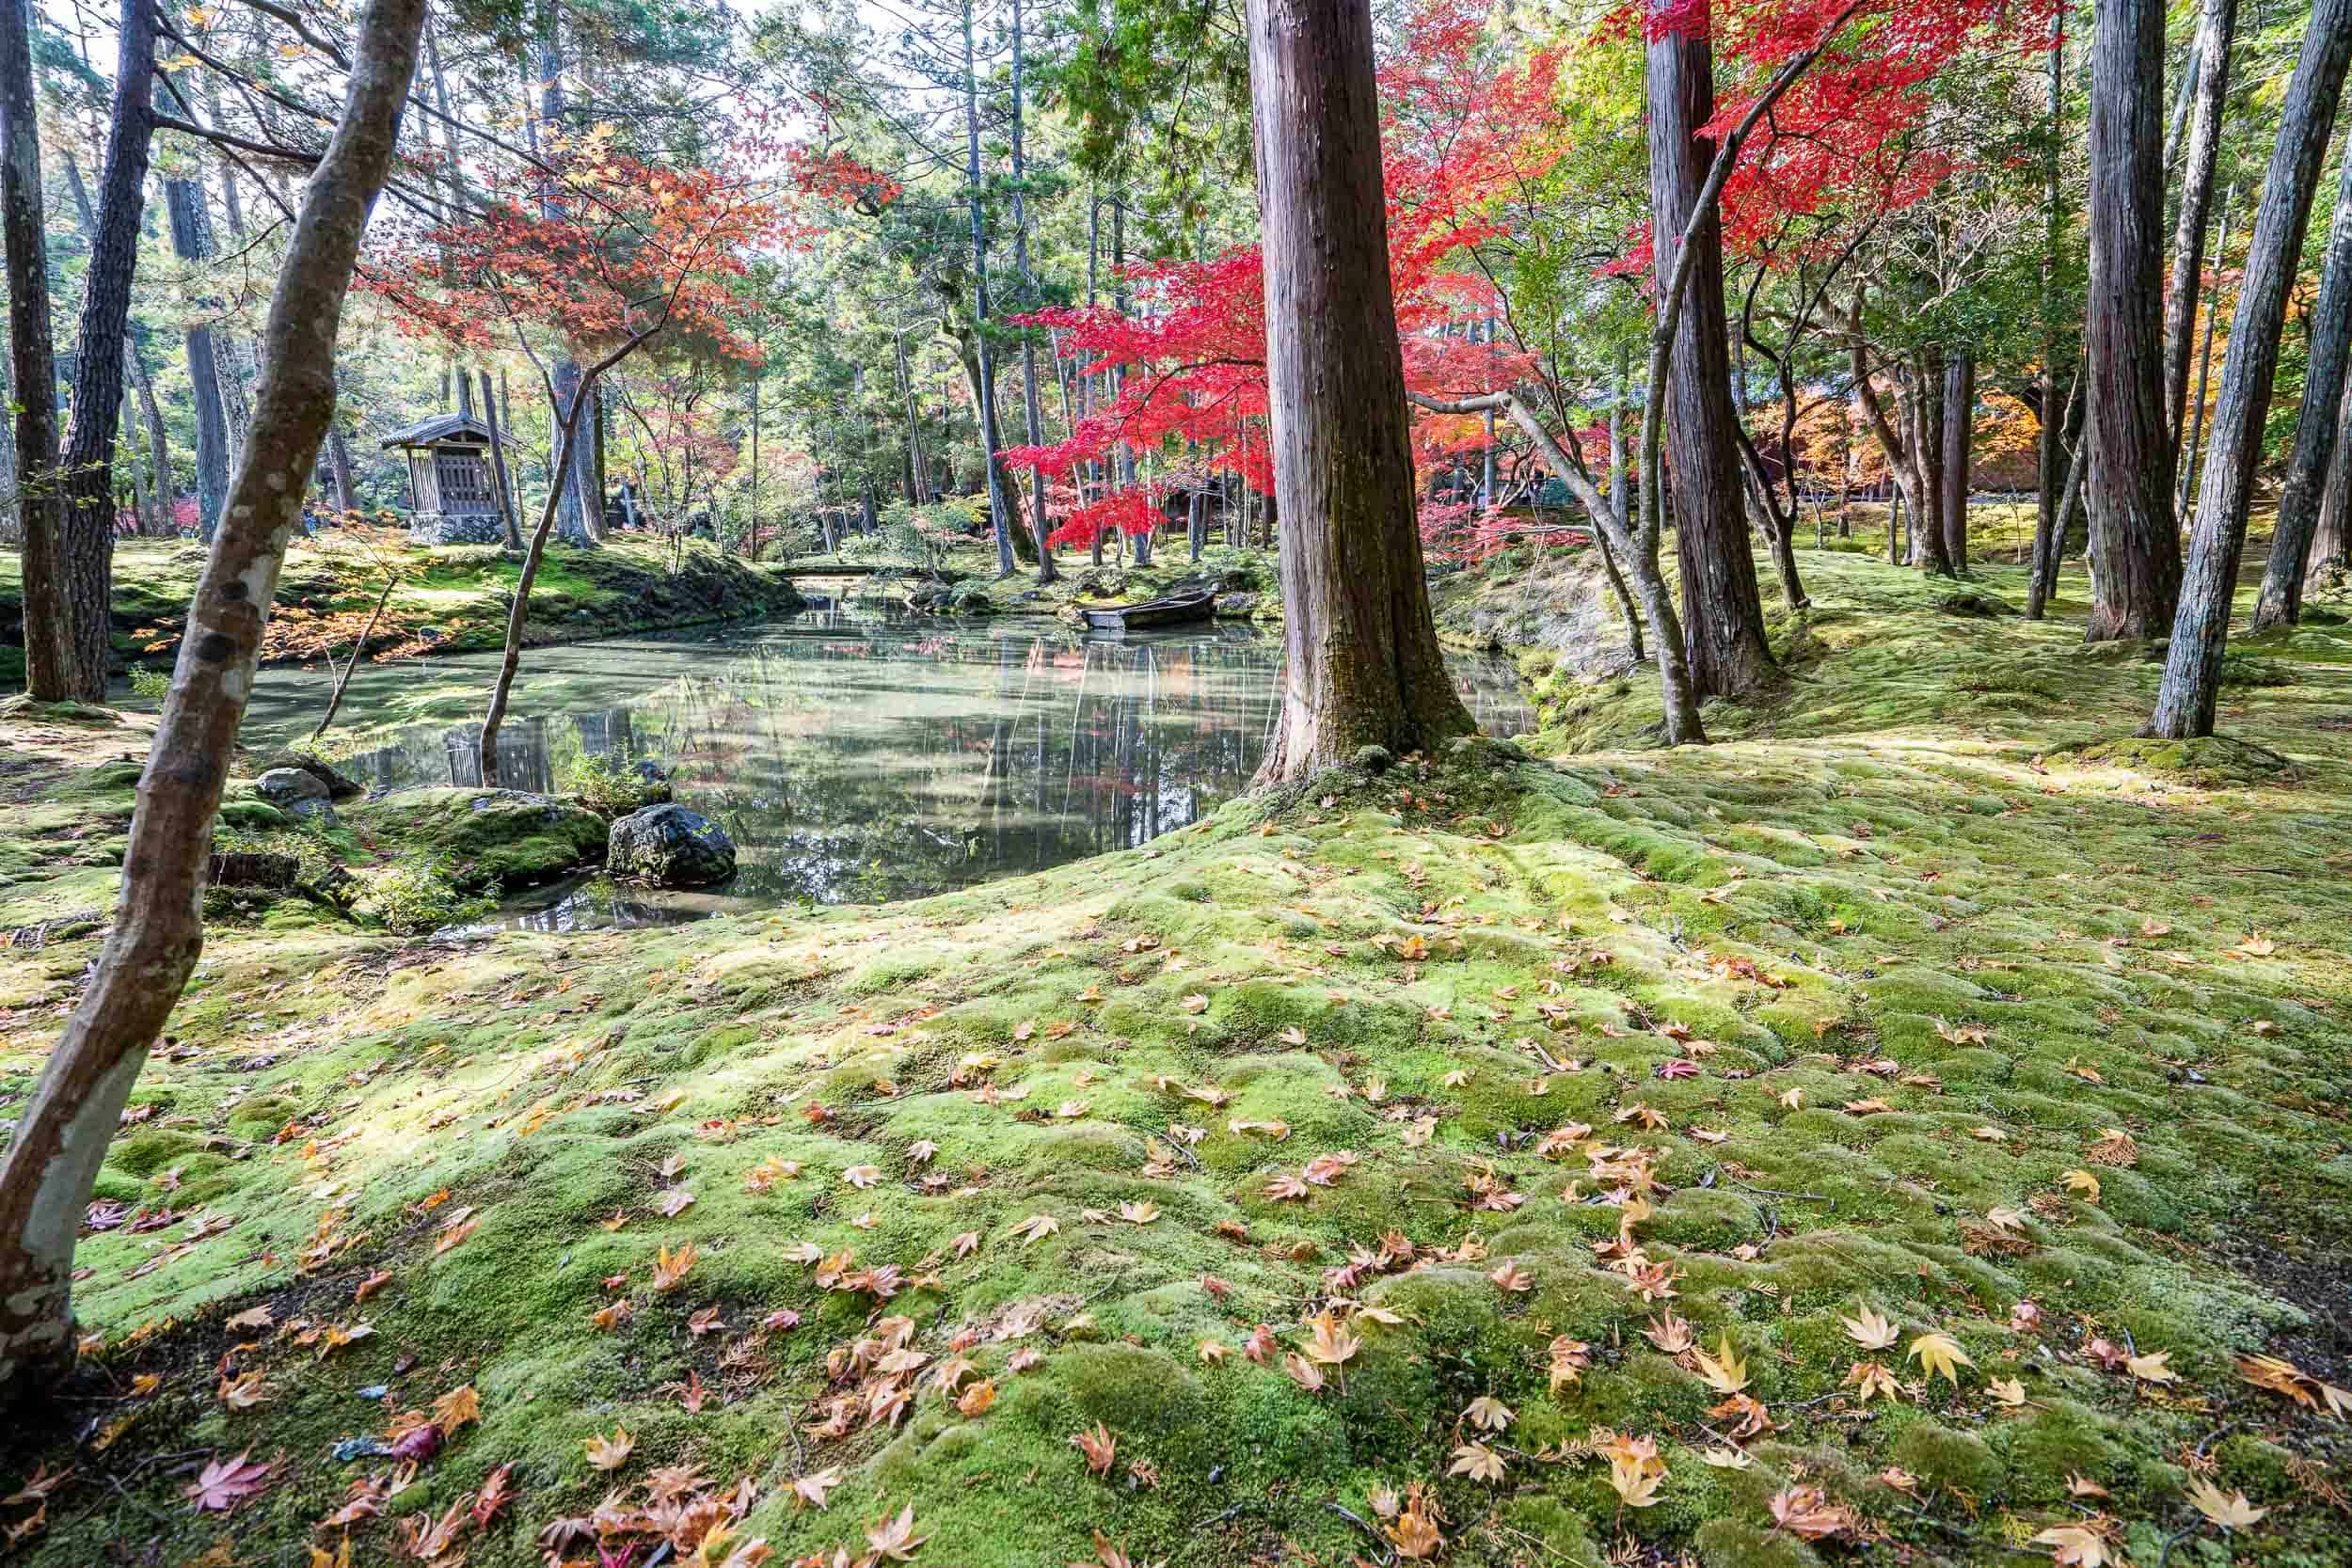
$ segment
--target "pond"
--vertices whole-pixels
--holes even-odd
[[[654,637],[528,650],[501,741],[501,774],[509,787],[562,792],[586,758],[646,759],[673,771],[676,800],[722,824],[739,848],[739,873],[707,892],[656,892],[592,875],[531,891],[504,908],[497,924],[552,931],[658,924],[783,905],[909,899],[1137,845],[1195,821],[1246,788],[1265,752],[1276,705],[1280,638],[1238,623],[1103,641],[1038,618],[947,623],[818,608],[793,617]],[[477,727],[497,657],[485,655],[362,667],[324,747],[370,791],[481,782]],[[326,669],[262,672],[242,736],[256,747],[301,738],[317,720],[333,679]],[[1504,660],[1463,656],[1451,661],[1463,697],[1488,735],[1518,735],[1533,722],[1514,671]]]

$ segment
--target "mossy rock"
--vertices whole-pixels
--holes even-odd
[[[225,827],[257,832],[289,830],[294,826],[293,819],[286,814],[268,802],[257,800],[226,800],[218,810],[218,822]]]
[[[609,829],[601,817],[576,803],[517,791],[441,787],[405,792],[356,809],[350,814],[355,830],[400,856],[443,861],[460,890],[509,889],[544,881],[604,860]]]
[[[2136,736],[2100,740],[2069,750],[2066,759],[2078,766],[2117,768],[2164,777],[2200,788],[2265,783],[2291,768],[2289,759],[2265,748],[2224,736],[2203,736],[2178,740]]]

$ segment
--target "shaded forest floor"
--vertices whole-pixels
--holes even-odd
[[[388,564],[400,577],[369,645],[377,659],[501,648],[521,559],[487,546],[420,546],[391,541],[398,531],[370,530],[364,542],[357,532],[331,531],[295,544],[287,560],[263,648],[266,663],[305,662],[348,657],[382,591]],[[601,550],[551,549],[533,586],[525,643],[535,646],[792,610],[802,602],[787,578],[697,540],[674,545],[643,536],[617,533]],[[113,557],[114,642],[118,670],[145,665],[167,672],[206,552],[194,541],[119,542]],[[24,678],[22,557],[0,550],[0,691],[21,689]]]
[[[354,938],[294,918],[219,927],[108,1158],[76,1298],[90,1339],[85,1380],[0,1455],[0,1492],[71,1469],[44,1497],[0,1505],[24,1561],[245,1564],[396,1561],[722,1563],[751,1540],[824,1564],[890,1549],[941,1566],[1086,1562],[1098,1531],[1139,1562],[1704,1563],[1718,1568],[1872,1561],[2352,1562],[2351,1446],[2322,1402],[2352,1383],[2345,1293],[2352,661],[2326,657],[2325,626],[2248,660],[2221,712],[2231,742],[2177,752],[2130,742],[2156,676],[2135,650],[2083,650],[2077,625],[1945,614],[1947,589],[1872,561],[1805,553],[1815,612],[1779,626],[1789,682],[1767,702],[1710,707],[1711,748],[1644,750],[1648,682],[1548,678],[1537,762],[1485,741],[1236,804],[1147,848],[924,902],[446,946]],[[21,712],[0,722],[10,807],[40,807],[57,840],[126,807],[115,721]],[[97,948],[87,931],[0,961],[0,1111],[20,1105]],[[196,1512],[184,1489],[238,1454],[265,1470],[222,1486],[230,1515]],[[1977,591],[2021,598],[2015,570],[1982,568]]]

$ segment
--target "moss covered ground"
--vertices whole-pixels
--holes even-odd
[[[85,1378],[0,1453],[0,1492],[70,1468],[15,1553],[41,1564],[342,1561],[613,1562],[865,1560],[910,1507],[914,1563],[983,1567],[1133,1562],[1502,1564],[2115,1561],[2352,1562],[2345,1432],[2324,1406],[2352,1377],[2345,1338],[2352,673],[2316,660],[2226,694],[2227,754],[2182,760],[2122,749],[2154,678],[2134,651],[2083,651],[2078,626],[1946,614],[1939,587],[1867,559],[1806,555],[1816,612],[1777,626],[1790,681],[1768,702],[1709,708],[1713,747],[1656,752],[1645,686],[1552,682],[1533,759],[1486,742],[1247,800],[1149,847],[961,895],[623,933],[510,934],[452,947],[355,937],[295,914],[223,927],[133,1099],[81,1250]],[[114,812],[127,724],[20,709],[3,718],[16,767],[8,854],[71,859],[58,835]],[[20,1103],[96,949],[85,929],[0,961],[0,1105]],[[267,1467],[229,1514],[197,1512],[184,1489],[235,1455]],[[391,1438],[403,1453],[336,1458],[339,1442]],[[2017,597],[2016,574],[1983,567],[1978,592]]]
[[[367,530],[365,538],[335,530],[297,542],[288,556],[264,648],[265,662],[302,662],[346,656],[377,601],[388,564],[400,578],[370,644],[375,657],[397,657],[501,647],[521,557],[485,546],[421,546],[407,545],[397,531]],[[596,551],[552,546],[533,587],[525,641],[534,646],[791,610],[801,602],[788,578],[696,540],[677,544],[619,532]],[[129,540],[118,543],[113,557],[114,644],[119,668],[168,668],[204,557],[203,546],[192,541]],[[22,562],[17,551],[0,551],[0,692],[23,685]]]

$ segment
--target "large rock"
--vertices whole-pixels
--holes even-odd
[[[602,818],[577,803],[525,792],[486,788],[439,787],[399,792],[351,809],[353,828],[385,856],[443,862],[461,891],[505,890],[550,879],[604,860],[608,831]]]
[[[612,823],[608,864],[612,874],[664,887],[695,887],[725,880],[736,870],[736,850],[723,829],[689,809],[675,804],[659,804],[635,812]]]
[[[295,818],[306,818],[332,815],[328,785],[307,770],[291,767],[270,768],[262,773],[256,783],[256,792],[263,801]]]
[[[309,774],[325,785],[329,800],[341,800],[358,796],[364,792],[361,784],[348,777],[320,757],[304,752],[287,751],[271,755],[261,764],[262,770],[298,769]]]

